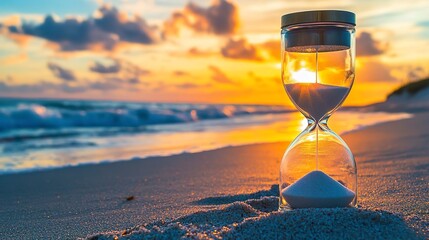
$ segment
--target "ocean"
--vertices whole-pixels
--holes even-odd
[[[5,174],[54,168],[144,158],[150,156],[164,156],[189,152],[197,152],[224,147],[256,143],[288,141],[293,140],[307,125],[303,116],[294,110],[283,106],[261,105],[147,103],[129,102],[61,100],[0,99],[0,174]],[[373,124],[409,117],[411,115],[400,113],[363,112],[356,108],[354,110],[340,111],[334,114],[330,122],[337,133],[352,131]]]

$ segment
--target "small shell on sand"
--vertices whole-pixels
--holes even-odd
[[[283,190],[282,195],[290,206],[293,208],[322,208],[345,207],[351,203],[355,197],[355,193],[337,181],[321,171],[312,171],[301,178]]]

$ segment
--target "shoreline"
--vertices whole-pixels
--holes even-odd
[[[54,170],[61,169],[74,168],[84,166],[101,165],[114,163],[118,162],[133,161],[138,161],[145,160],[150,158],[165,157],[173,157],[178,155],[187,154],[198,153],[216,150],[233,147],[249,146],[261,144],[277,144],[286,142],[290,142],[287,140],[285,141],[266,141],[245,143],[218,145],[220,146],[207,146],[207,148],[202,148],[202,150],[183,150],[173,151],[170,153],[153,155],[143,156],[134,156],[129,158],[119,159],[107,159],[95,162],[86,162],[68,165],[47,167],[16,170],[1,172],[0,170],[0,176],[6,175],[25,174],[36,172],[52,171]],[[400,114],[406,114],[409,116],[402,116],[401,118],[393,119],[389,119],[371,124],[361,126],[357,126],[353,129],[344,131],[339,134],[341,136],[358,131],[360,131],[372,126],[376,126],[380,124],[384,124],[390,122],[399,121],[410,118],[413,118],[416,114],[403,112],[405,113],[397,113]]]

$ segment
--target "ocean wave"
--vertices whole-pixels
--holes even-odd
[[[214,119],[229,118],[246,115],[259,114],[273,114],[286,113],[291,111],[281,106],[260,106],[238,105],[201,105],[179,104],[149,104],[127,103],[110,103],[69,101],[63,102],[48,101],[46,102],[22,102],[4,107],[0,107],[0,130],[23,129],[44,129],[57,128],[80,127],[139,127],[156,124],[169,124],[191,122]]]
[[[31,144],[12,144],[4,146],[2,150],[2,153],[14,153],[26,151],[31,150],[55,149],[64,148],[71,148],[90,147],[94,147],[98,144],[91,142],[69,141],[71,142],[53,143]]]
[[[38,130],[30,129],[25,131],[21,130],[10,132],[6,135],[0,136],[0,144],[14,143],[30,141],[48,140],[69,138],[86,137],[110,137],[119,135],[123,134],[130,135],[144,133],[155,133],[160,131],[153,129],[149,129],[144,126],[140,127],[123,127],[101,128],[78,128],[68,129],[64,130],[56,128]]]
[[[71,137],[75,137],[80,135],[79,132],[64,132],[66,133],[60,132],[54,132],[50,133],[23,133],[25,134],[15,133],[14,135],[10,136],[4,136],[0,137],[0,144],[5,143],[13,143],[23,141],[32,140],[49,139],[64,138]]]

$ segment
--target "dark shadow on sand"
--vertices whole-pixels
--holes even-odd
[[[248,194],[228,195],[217,197],[210,197],[202,199],[192,202],[193,204],[198,205],[220,205],[227,204],[239,201],[244,201],[252,199],[258,199],[262,197],[278,196],[279,194],[279,185],[272,185],[270,189],[268,190],[264,190],[253,193]]]

